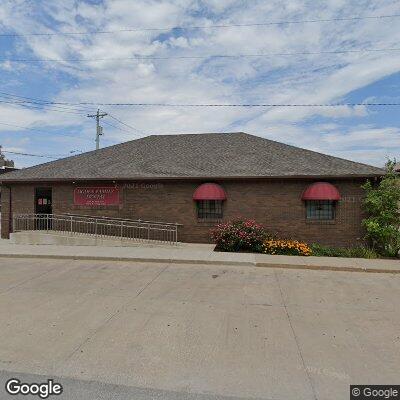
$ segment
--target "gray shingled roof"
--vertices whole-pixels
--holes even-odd
[[[35,166],[6,174],[2,181],[18,180],[25,181],[43,180],[116,179],[163,178],[264,177],[325,177],[375,176],[384,174],[382,169],[314,152],[244,133],[207,134],[154,135],[74,156]]]

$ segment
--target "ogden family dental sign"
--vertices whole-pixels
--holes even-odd
[[[85,206],[100,206],[119,205],[120,199],[120,192],[118,187],[78,187],[74,189],[74,205]]]

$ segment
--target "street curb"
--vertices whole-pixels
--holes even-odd
[[[203,265],[234,266],[268,268],[293,269],[304,270],[329,271],[344,272],[355,272],[378,273],[400,274],[400,268],[395,270],[382,268],[381,269],[358,267],[343,267],[303,264],[282,264],[259,262],[211,260],[179,259],[163,258],[125,257],[91,256],[62,255],[36,254],[0,254],[0,258],[52,259],[86,260],[99,261],[141,262],[146,263],[171,263],[180,264]]]
[[[326,271],[349,272],[355,272],[378,273],[383,273],[400,274],[400,269],[397,270],[381,268],[381,269],[370,268],[360,267],[342,267],[330,266],[318,265],[320,266],[305,264],[275,264],[259,263],[255,263],[257,267],[271,268],[294,269],[303,269],[321,271]]]
[[[131,257],[118,257],[96,256],[50,255],[46,254],[42,255],[34,254],[33,255],[27,254],[0,254],[0,258],[21,258],[60,259],[81,260],[104,261],[136,262],[157,263],[191,264],[196,265],[212,265],[249,266],[257,267],[256,263],[250,262],[233,261],[209,260],[174,259],[151,258]]]

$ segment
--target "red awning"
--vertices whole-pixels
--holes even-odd
[[[217,184],[213,183],[205,183],[201,185],[195,190],[195,191],[193,195],[193,200],[197,201],[204,200],[226,200],[227,197],[225,192],[223,188]]]
[[[341,197],[339,192],[337,188],[333,185],[329,183],[325,182],[316,182],[311,185],[303,192],[302,196],[302,200],[325,200],[338,201]]]

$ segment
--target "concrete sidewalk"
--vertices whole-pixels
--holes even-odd
[[[48,245],[30,245],[14,244],[6,240],[0,240],[0,257],[10,257],[59,259],[121,261],[169,263],[228,265],[280,268],[308,269],[388,273],[400,273],[400,260],[378,260],[343,258],[321,257],[280,256],[248,253],[213,252],[213,245],[191,244],[185,244],[181,243],[176,246],[166,245],[148,245],[144,244],[134,247],[76,246]]]

